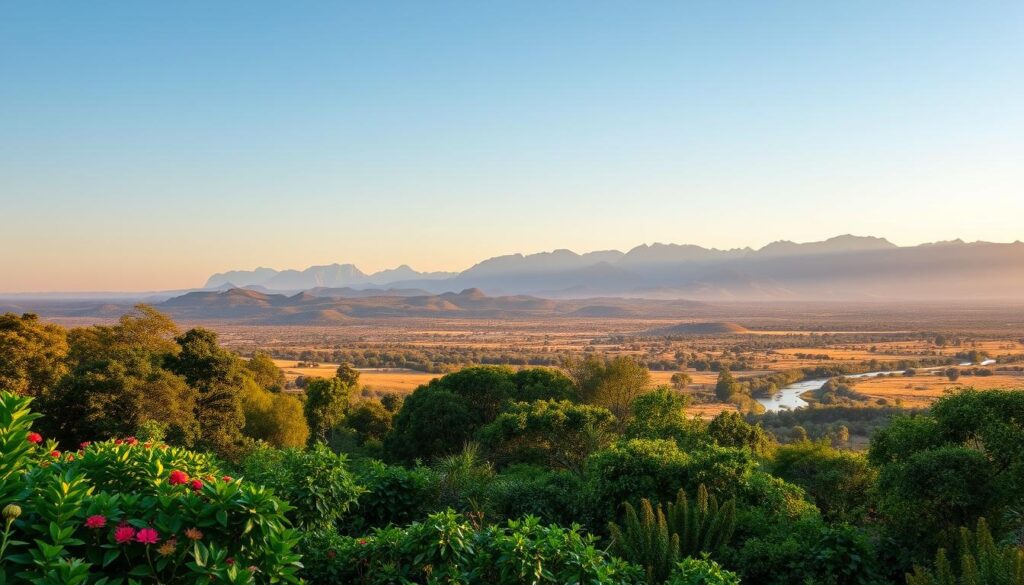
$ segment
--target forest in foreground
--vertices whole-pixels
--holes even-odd
[[[343,363],[332,375],[305,380],[301,391],[290,391],[282,371],[262,352],[246,359],[222,346],[215,332],[197,327],[184,331],[160,312],[142,305],[113,324],[66,329],[29,314],[0,316],[0,583],[563,583],[1020,585],[1024,578],[1024,391],[966,389],[944,395],[925,410],[893,411],[862,451],[843,448],[842,437],[777,439],[766,427],[733,411],[704,420],[686,415],[689,397],[668,385],[650,390],[650,371],[631,356],[587,355],[546,367],[472,366],[435,379],[404,396],[363,393],[358,369]],[[724,392],[733,384],[726,369],[718,378]]]

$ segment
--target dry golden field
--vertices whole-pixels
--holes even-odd
[[[894,376],[876,377],[858,381],[855,386],[856,390],[874,399],[883,398],[891,402],[899,400],[904,407],[911,408],[925,407],[945,393],[968,387],[979,389],[1024,389],[1024,376],[1020,373],[1000,373],[990,376],[961,376],[956,382],[952,382],[945,377],[921,373],[914,377]]]

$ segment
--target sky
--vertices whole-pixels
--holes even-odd
[[[883,236],[901,245],[949,239],[1015,241],[1024,235],[1024,1],[699,2],[519,1],[515,2],[45,1],[0,3],[0,292],[170,289],[200,286],[212,272],[268,266],[281,269],[348,261],[369,272],[406,263],[420,270],[460,270],[493,255],[567,248],[580,252],[673,242],[724,248],[764,245],[775,240],[813,241],[844,233]]]

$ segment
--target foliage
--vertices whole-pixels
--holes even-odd
[[[38,396],[45,390],[53,387],[67,371],[66,360],[68,352],[67,333],[63,327],[42,322],[36,314],[26,313],[19,316],[12,313],[0,314],[0,387],[21,395]]]
[[[772,474],[804,488],[826,518],[842,521],[854,521],[863,518],[869,504],[868,497],[874,484],[876,473],[863,454],[834,449],[825,441],[806,441],[780,447],[775,453],[771,465]]]
[[[241,463],[241,468],[247,479],[273,489],[278,494],[294,505],[288,514],[296,526],[305,529],[333,529],[337,520],[345,514],[363,492],[364,488],[358,486],[346,466],[346,456],[333,453],[320,443],[306,450],[292,448],[284,449],[260,448],[247,455]]]
[[[385,438],[385,451],[392,459],[409,462],[419,458],[427,458],[451,453],[462,447],[470,438],[475,428],[474,420],[466,400],[450,391],[429,385],[419,388],[406,398],[400,410],[393,420],[393,431]]]
[[[248,379],[244,385],[243,398],[243,410],[245,418],[244,434],[248,437],[265,442],[274,447],[297,447],[307,444],[310,432],[304,415],[302,401],[291,395],[264,390]]]
[[[339,380],[343,385],[352,388],[356,387],[358,384],[360,373],[350,362],[342,362],[338,367],[336,371],[335,378]]]
[[[257,351],[250,359],[245,362],[245,367],[253,381],[260,387],[271,392],[281,392],[285,387],[286,383],[286,379],[283,371],[278,367],[267,353]]]
[[[757,454],[763,455],[769,453],[774,447],[775,443],[774,438],[765,431],[760,426],[747,423],[739,413],[726,411],[715,416],[708,425],[707,431],[710,438],[719,445],[725,447],[747,447]]]
[[[927,415],[896,418],[890,426],[878,432],[872,439],[868,457],[879,469],[878,489],[880,510],[887,522],[887,527],[902,544],[913,551],[914,558],[921,559],[942,544],[945,536],[962,526],[971,525],[980,517],[1000,519],[1008,507],[1024,504],[1024,423],[1024,391],[989,391],[967,390],[945,396],[934,403]]]
[[[627,438],[652,439],[674,439],[681,448],[694,448],[706,441],[706,425],[699,417],[686,417],[685,409],[690,403],[690,398],[663,386],[638,397],[632,403],[632,416],[624,431]]]
[[[699,559],[695,558],[687,558],[678,563],[667,581],[664,585],[740,585],[740,579],[735,573],[723,569],[715,562],[706,558]]]
[[[743,540],[734,560],[744,582],[772,585],[789,585],[795,583],[807,583],[837,585],[879,585],[884,582],[880,577],[874,554],[864,533],[849,526],[831,526],[814,517],[806,517],[801,520],[774,524],[766,534]]]
[[[581,399],[585,402],[605,407],[613,413],[619,421],[621,428],[630,418],[630,407],[634,399],[644,393],[650,384],[650,372],[640,363],[628,356],[620,356],[610,359],[601,359],[589,354],[586,358],[568,360],[564,366],[577,388]]]
[[[641,498],[657,501],[666,501],[674,497],[679,489],[694,490],[703,483],[712,494],[725,496],[738,493],[752,472],[754,464],[748,452],[713,446],[689,452],[681,451],[674,441],[634,439],[620,442],[591,456],[587,463],[586,473],[588,482],[584,518],[595,527],[602,527],[611,519],[623,502],[638,503]]]
[[[513,396],[514,400],[526,402],[537,400],[569,400],[574,402],[579,400],[578,392],[572,380],[559,370],[548,368],[524,368],[512,374],[511,379],[516,388]]]
[[[640,501],[640,513],[628,502],[624,503],[625,511],[623,525],[610,523],[609,530],[612,540],[612,550],[616,555],[645,568],[649,583],[659,583],[666,580],[681,559],[702,552],[713,553],[718,551],[729,542],[735,527],[735,499],[729,500],[720,508],[717,500],[702,485],[698,488],[697,497],[691,504],[683,490],[679,490],[675,502],[669,502],[664,510],[660,504],[654,507],[646,497]]]
[[[616,420],[610,411],[601,407],[577,404],[567,401],[540,400],[532,402],[515,402],[510,404],[500,416],[479,431],[480,441],[499,462],[542,462],[551,468],[564,469],[579,472],[587,455],[610,444],[613,439]]]
[[[242,406],[242,387],[245,379],[239,357],[219,346],[216,333],[202,328],[194,328],[175,338],[180,350],[167,360],[168,368],[176,374],[183,377],[188,385],[196,391],[195,406],[195,418],[200,428],[199,443],[229,457],[235,454],[245,421]]]
[[[598,548],[594,538],[581,533],[577,527],[544,526],[533,516],[509,521],[506,525],[481,527],[450,511],[435,514],[404,528],[379,529],[364,537],[343,537],[322,533],[309,535],[304,547],[308,551],[305,578],[312,584],[350,583],[357,585],[371,585],[445,583],[479,585],[498,583],[547,584],[585,583],[595,585],[643,584],[642,571],[637,567],[609,556]]]
[[[347,408],[348,410],[351,387],[339,378],[326,379],[322,378],[316,378],[309,381],[305,388],[305,395],[304,412],[309,426],[311,442],[327,441],[336,427],[344,420]]]
[[[0,581],[10,583],[76,584],[90,582],[123,583],[125,578],[168,583],[207,583],[212,579],[231,583],[296,582],[299,561],[293,550],[299,535],[288,528],[284,513],[289,507],[260,486],[222,476],[210,457],[160,444],[145,444],[130,438],[88,444],[78,451],[59,452],[52,441],[42,445],[42,438],[29,431],[34,416],[28,409],[29,400],[0,392],[0,508],[5,510],[4,530],[0,547]]]
[[[360,534],[374,528],[406,524],[424,516],[427,512],[435,510],[438,504],[438,478],[435,472],[425,467],[408,468],[386,464],[375,460],[366,460],[358,464],[353,470],[357,484],[364,489],[359,495],[355,505],[351,506],[338,524],[345,534]]]
[[[564,525],[572,524],[578,518],[579,495],[583,487],[583,480],[578,474],[566,471],[554,471],[531,465],[516,465],[505,469],[489,482],[483,501],[486,514],[491,518],[512,519],[529,515],[538,517],[543,522]]]
[[[1013,546],[999,546],[995,542],[984,518],[978,518],[976,532],[962,527],[955,558],[959,560],[959,565],[955,570],[944,549],[938,550],[933,569],[915,566],[913,574],[906,575],[907,585],[1024,585],[1024,549]]]
[[[386,408],[380,401],[372,400],[363,400],[350,409],[346,417],[346,425],[357,433],[361,443],[371,440],[376,441],[382,441],[392,429],[392,421],[394,414]]]
[[[735,380],[728,368],[724,368],[720,371],[715,388],[715,394],[719,401],[723,402],[727,402],[731,400],[733,396],[739,393],[741,389],[740,383]]]

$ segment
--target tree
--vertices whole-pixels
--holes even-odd
[[[596,406],[576,404],[568,401],[540,400],[531,402],[514,402],[492,422],[482,428],[479,433],[481,443],[504,462],[539,460],[550,467],[579,472],[585,459],[592,453],[610,444],[615,435],[616,419],[608,409]]]
[[[419,388],[406,398],[400,410],[393,420],[393,428],[386,438],[384,443],[385,451],[392,459],[408,462],[418,459],[428,459],[457,452],[471,437],[476,428],[476,419],[465,398],[441,386],[426,385]]]
[[[692,377],[688,374],[684,372],[676,372],[671,376],[670,381],[674,389],[681,391],[683,390],[692,383]]]
[[[697,417],[687,417],[685,411],[690,402],[689,398],[662,386],[635,399],[632,405],[632,416],[626,427],[625,434],[627,438],[658,439],[674,439],[682,448],[690,448],[706,441],[706,424]]]
[[[394,414],[386,408],[381,402],[374,400],[363,400],[349,411],[346,418],[346,425],[358,433],[361,443],[369,440],[382,441],[392,428],[392,421]]]
[[[739,413],[726,411],[714,417],[708,425],[708,434],[719,446],[741,448],[746,447],[758,454],[766,454],[771,451],[775,443],[774,438],[759,425],[752,425],[746,422]]]
[[[979,517],[1002,518],[1006,509],[1024,504],[1024,494],[1019,487],[1024,484],[1024,392],[1004,390],[967,390],[942,397],[932,405],[927,415],[898,417],[872,437],[868,458],[879,468],[879,509],[903,543],[922,555],[942,544],[941,537],[960,526],[973,525]]]
[[[524,368],[516,372],[510,377],[516,389],[513,396],[515,400],[527,402],[537,400],[564,400],[579,401],[579,395],[571,379],[560,371],[553,368]]]
[[[775,453],[771,463],[771,473],[804,488],[827,519],[842,522],[855,522],[863,518],[869,503],[869,493],[874,484],[876,473],[863,454],[853,452],[837,450],[824,441],[813,442],[804,441],[798,443],[780,446]]]
[[[277,448],[300,447],[306,445],[309,435],[309,428],[304,416],[302,402],[295,397],[280,393],[271,392],[260,387],[253,380],[247,380],[243,397],[243,405],[245,417],[243,432],[246,436],[263,441]]]
[[[52,388],[67,371],[66,361],[68,352],[67,331],[61,326],[41,322],[36,314],[28,313],[18,316],[12,313],[0,314],[0,388],[22,395],[37,396]]]
[[[569,376],[574,382],[583,401],[592,404],[603,406],[611,411],[619,421],[619,425],[625,425],[631,414],[630,407],[634,399],[650,387],[650,372],[640,363],[628,356],[621,356],[608,360],[601,360],[591,355],[581,360],[571,360],[566,362],[565,367]]]
[[[951,367],[946,369],[945,372],[946,377],[951,381],[957,381],[960,376],[960,369]]]
[[[340,380],[346,386],[355,388],[358,384],[360,376],[360,372],[356,369],[354,365],[348,362],[343,362],[338,367],[336,371],[335,377]]]
[[[336,427],[344,420],[349,404],[349,398],[352,387],[346,384],[342,379],[336,377],[331,379],[315,378],[309,381],[305,389],[306,398],[304,406],[304,411],[310,430],[310,442],[327,441]]]
[[[244,364],[253,380],[263,389],[273,392],[279,392],[283,390],[286,384],[286,379],[283,371],[276,365],[271,357],[264,352],[258,351]]]
[[[740,392],[740,384],[734,378],[728,368],[723,368],[720,372],[716,383],[715,394],[720,402],[729,402],[733,396]]]
[[[200,444],[205,445],[224,456],[231,457],[237,448],[245,420],[242,404],[242,394],[246,377],[236,355],[220,347],[215,332],[201,328],[194,328],[175,338],[179,348],[178,353],[167,360],[168,369],[184,378],[188,385],[196,390],[195,417],[199,424],[201,433]]]

